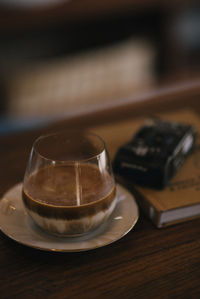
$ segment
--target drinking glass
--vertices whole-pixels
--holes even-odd
[[[79,236],[93,230],[103,223],[108,218],[115,208],[116,202],[116,194],[115,182],[109,157],[105,144],[102,138],[90,132],[72,131],[65,131],[42,136],[37,139],[34,143],[31,151],[24,178],[22,197],[26,210],[35,223],[41,228],[50,233],[62,236]]]

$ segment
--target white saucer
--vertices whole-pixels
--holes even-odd
[[[0,201],[0,228],[5,235],[14,240],[24,245],[42,250],[64,252],[74,252],[90,250],[104,246],[114,242],[124,236],[133,228],[137,221],[139,216],[138,207],[132,195],[120,185],[117,184],[117,193],[118,201],[115,210],[106,222],[94,231],[83,236],[79,237],[69,238],[55,237],[45,232],[36,225],[35,225],[26,212],[21,199],[22,183],[16,185],[6,192]]]

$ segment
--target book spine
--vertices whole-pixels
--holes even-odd
[[[131,183],[124,179],[120,176],[116,176],[116,180],[126,188],[134,195],[137,202],[139,206],[146,216],[151,219],[151,220],[154,224],[156,227],[161,228],[162,226],[162,225],[160,221],[161,214],[151,205],[149,201],[147,201],[145,197],[137,190],[134,187]]]
[[[162,226],[161,222],[160,221],[161,214],[159,213],[149,201],[147,201],[145,197],[134,188],[132,191],[136,199],[138,204],[144,212],[148,218],[150,218],[152,222],[153,222],[156,227],[161,228]]]

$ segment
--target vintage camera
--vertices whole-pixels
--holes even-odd
[[[114,160],[113,168],[115,173],[124,177],[130,178],[132,182],[142,185],[158,189],[163,189],[178,170],[183,163],[186,157],[191,151],[194,145],[195,139],[195,130],[192,126],[173,122],[168,122],[157,119],[150,119],[145,125],[141,127],[132,140],[119,149]]]

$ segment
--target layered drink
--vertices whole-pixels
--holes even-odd
[[[114,210],[116,204],[115,185],[113,177],[107,170],[92,163],[86,163],[82,163],[54,164],[39,168],[26,179],[23,190],[23,201],[28,213],[39,226],[49,232],[57,235],[68,236],[75,236],[84,234],[94,229],[104,222]]]

